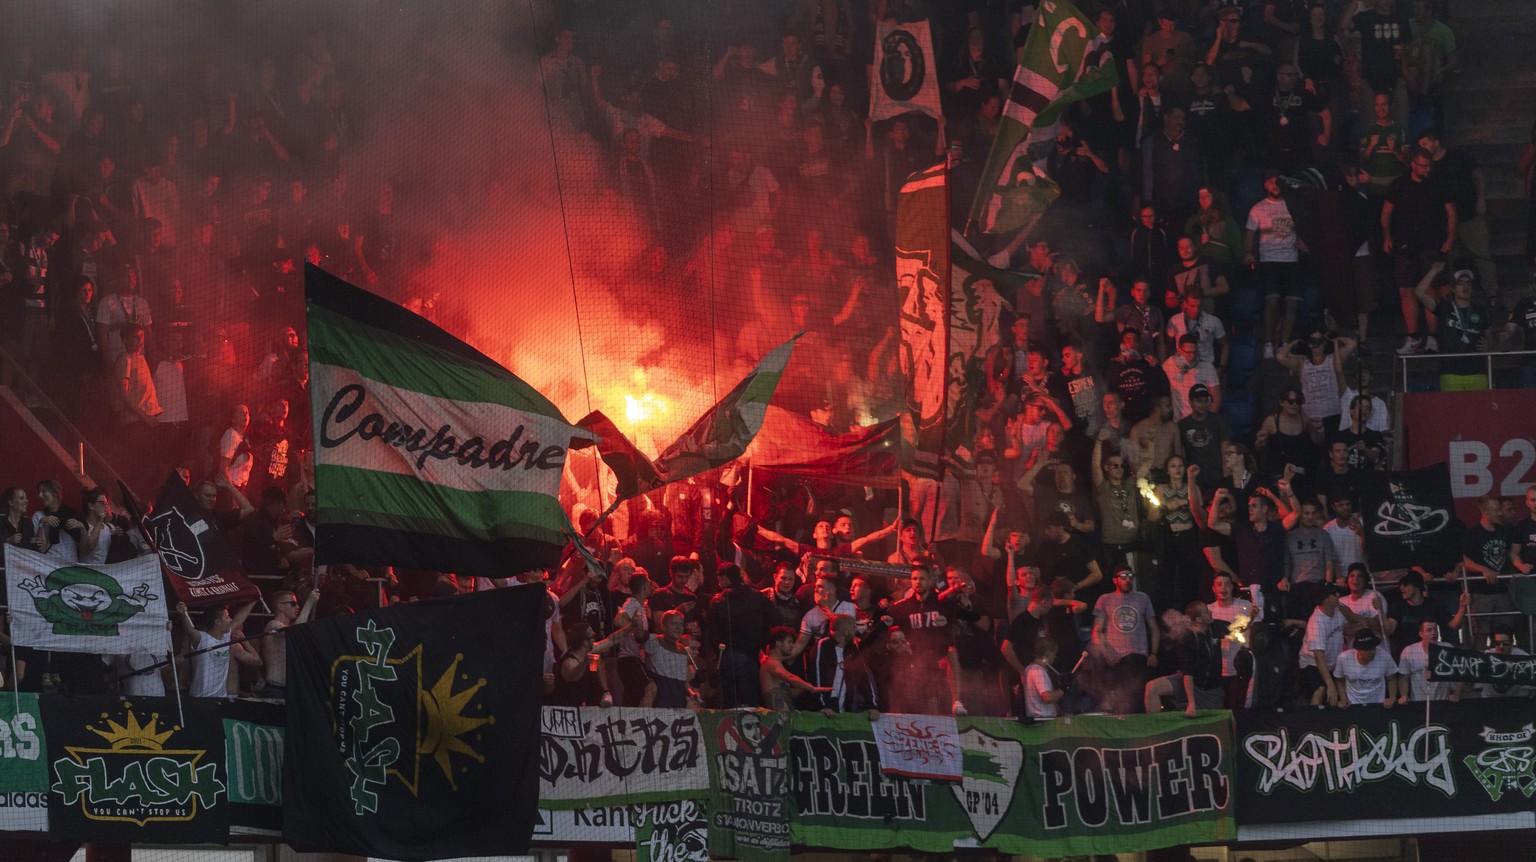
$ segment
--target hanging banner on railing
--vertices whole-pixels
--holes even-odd
[[[1459,649],[1436,643],[1429,647],[1429,672],[1431,681],[1464,681],[1511,686],[1536,686],[1536,656],[1502,655]]]
[[[542,737],[540,753],[540,805],[546,809],[576,809],[703,797],[710,787],[703,732],[697,712],[678,710],[545,706],[541,711]]]
[[[0,724],[4,733],[0,735],[0,831],[47,831],[47,797],[49,783],[46,739],[37,694],[7,692],[0,696]]]
[[[908,845],[924,852],[946,852],[956,846],[981,846],[1007,853],[1052,856],[1117,853],[1183,844],[1218,842],[1235,838],[1231,785],[1231,714],[1213,711],[1191,720],[1181,716],[1087,717],[1028,725],[994,718],[959,719],[963,768],[960,782],[946,783],[922,781],[880,772],[878,747],[869,722],[859,715],[828,717],[810,713],[798,713],[789,743],[791,783],[795,805],[791,831],[795,843],[857,851]]]
[[[1525,699],[1497,699],[1433,704],[1428,724],[1420,705],[1389,710],[1379,707],[1279,713],[1237,712],[1238,821],[1244,825],[1434,817],[1447,818],[1531,810],[1536,789],[1536,757],[1532,757],[1536,705]]]

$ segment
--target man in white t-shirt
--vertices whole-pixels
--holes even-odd
[[[1319,591],[1318,603],[1307,622],[1304,642],[1297,662],[1301,669],[1302,691],[1309,694],[1313,706],[1321,706],[1325,703],[1336,706],[1341,705],[1344,693],[1332,674],[1332,668],[1344,645],[1343,635],[1345,616],[1339,609],[1340,590],[1334,585],[1325,584]]]
[[[1405,647],[1399,656],[1398,665],[1400,677],[1397,703],[1402,704],[1432,700],[1441,701],[1445,700],[1458,701],[1460,697],[1461,684],[1443,681],[1431,682],[1428,677],[1429,657],[1429,646],[1436,644],[1447,647],[1451,646],[1440,640],[1438,623],[1428,619],[1420,621],[1419,640]]]
[[[224,475],[232,487],[243,489],[249,481],[253,465],[252,452],[247,435],[250,419],[249,408],[244,404],[237,404],[231,411],[230,424],[221,437],[217,454],[219,459],[216,475]]]
[[[202,609],[199,616],[199,624],[194,624],[185,603],[178,603],[175,610],[182,623],[183,631],[192,642],[193,646],[189,659],[191,674],[188,693],[193,697],[228,698],[231,694],[231,656],[239,663],[259,667],[262,659],[243,644],[231,644],[233,633],[239,630],[255,605],[253,601],[242,605],[232,617],[227,606],[217,605]]]
[[[1343,701],[1339,706],[1380,704],[1389,709],[1397,703],[1397,679],[1398,669],[1388,650],[1381,648],[1382,640],[1374,630],[1365,628],[1355,633],[1352,649],[1343,652],[1334,660],[1333,671],[1335,678],[1342,682]]]
[[[1023,681],[1025,716],[1031,718],[1055,718],[1058,714],[1057,704],[1065,693],[1055,686],[1051,666],[1058,653],[1058,646],[1049,636],[1036,639],[1034,659],[1027,669]]]
[[[1247,218],[1244,234],[1244,263],[1257,267],[1265,290],[1264,328],[1264,359],[1273,358],[1279,345],[1289,343],[1297,309],[1302,298],[1299,271],[1300,255],[1308,250],[1296,233],[1294,220],[1280,191],[1278,171],[1270,169],[1264,183],[1266,197],[1251,208]],[[1277,318],[1282,297],[1285,302],[1284,315]]]

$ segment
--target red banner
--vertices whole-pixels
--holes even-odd
[[[1410,393],[1404,396],[1403,412],[1407,467],[1416,468],[1444,461],[1449,464],[1457,515],[1466,523],[1478,521],[1477,499],[1485,495],[1520,496],[1536,481],[1536,446],[1532,434],[1532,417],[1536,417],[1536,389],[1517,389],[1462,392]]]

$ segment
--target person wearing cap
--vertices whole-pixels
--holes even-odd
[[[1302,648],[1298,657],[1303,695],[1308,696],[1313,706],[1340,705],[1343,692],[1339,681],[1335,679],[1332,669],[1345,644],[1343,632],[1346,621],[1345,616],[1339,609],[1340,588],[1326,583],[1318,592],[1317,604],[1307,620]]]
[[[1332,670],[1339,689],[1340,697],[1337,707],[1379,704],[1389,709],[1397,703],[1398,668],[1386,650],[1380,648],[1382,640],[1373,629],[1362,629],[1353,636],[1352,649],[1341,652],[1335,660]]]
[[[1114,591],[1100,596],[1093,607],[1092,643],[1101,659],[1111,668],[1114,675],[1127,682],[1136,681],[1138,690],[1145,685],[1145,669],[1157,667],[1160,642],[1160,628],[1149,596],[1135,588],[1135,572],[1128,566],[1121,565],[1116,569],[1113,577]]]
[[[1427,310],[1432,311],[1436,324],[1436,337],[1439,351],[1446,353],[1469,353],[1491,350],[1494,321],[1488,309],[1472,301],[1475,277],[1471,269],[1459,269],[1453,275],[1450,295],[1443,298],[1434,282],[1445,265],[1437,261],[1414,287],[1414,294]],[[1456,363],[1470,365],[1466,370],[1453,370],[1446,367],[1452,363],[1441,363],[1442,373],[1479,373],[1480,363]]]
[[[1163,362],[1162,369],[1169,381],[1171,400],[1175,422],[1192,415],[1191,400],[1196,389],[1202,390],[1211,401],[1210,410],[1219,412],[1221,397],[1221,382],[1215,368],[1209,362],[1199,359],[1199,348],[1201,337],[1198,333],[1190,332],[1178,338],[1176,353]]]
[[[1216,412],[1215,400],[1209,387],[1201,382],[1189,388],[1188,397],[1189,413],[1176,423],[1187,464],[1199,467],[1200,487],[1207,492],[1214,489],[1220,480],[1222,472],[1221,453],[1222,445],[1232,438],[1231,426],[1226,419]]]
[[[1424,623],[1435,623],[1441,632],[1453,632],[1460,628],[1469,605],[1470,595],[1466,593],[1459,593],[1459,605],[1454,615],[1450,613],[1438,602],[1428,600],[1426,594],[1426,580],[1418,571],[1407,571],[1398,579],[1398,594],[1388,597],[1387,615],[1396,625],[1388,637],[1395,657],[1400,657],[1404,651],[1420,634],[1420,626]]]

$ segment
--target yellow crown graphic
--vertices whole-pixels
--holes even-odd
[[[141,723],[129,704],[125,704],[126,714],[126,723],[119,723],[104,713],[100,716],[105,722],[105,729],[87,728],[107,741],[112,750],[142,750],[159,751],[163,750],[166,742],[178,728],[173,726],[163,732],[159,732],[158,713],[153,713],[147,723]]]

